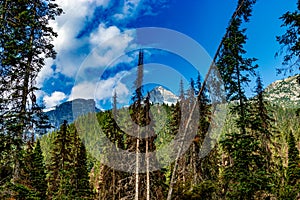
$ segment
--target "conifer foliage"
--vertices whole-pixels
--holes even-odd
[[[251,124],[250,119],[250,114],[249,103],[246,97],[244,88],[250,81],[250,75],[256,74],[254,70],[258,67],[252,63],[257,60],[253,58],[244,58],[245,51],[244,46],[247,39],[245,33],[246,29],[241,28],[243,22],[248,22],[251,15],[252,8],[256,1],[244,1],[239,1],[236,15],[232,18],[228,29],[228,33],[223,43],[217,64],[224,83],[227,94],[227,100],[234,102],[229,111],[236,116],[235,123],[237,131],[225,133],[225,138],[221,143],[228,156],[227,164],[224,168],[224,181],[225,185],[224,190],[224,197],[231,199],[242,199],[246,197],[249,199],[254,199],[258,191],[265,190],[267,185],[265,176],[264,159],[259,141],[260,138],[252,134],[248,127]]]
[[[258,75],[254,91],[256,96],[248,99],[245,93],[247,87],[256,72],[255,58],[246,58],[245,46],[247,39],[245,25],[250,19],[255,0],[237,0],[238,5],[214,59],[224,83],[229,110],[220,144],[215,145],[215,138],[208,134],[213,124],[215,108],[210,98],[206,83],[210,78],[206,77],[203,82],[199,73],[192,76],[188,90],[184,88],[183,79],[179,84],[178,103],[171,105],[152,104],[150,93],[143,90],[144,68],[144,50],[139,50],[136,77],[134,84],[135,88],[130,107],[117,108],[118,98],[116,91],[113,96],[112,110],[102,111],[96,114],[96,121],[93,113],[81,116],[71,125],[65,120],[58,130],[48,133],[49,124],[36,97],[36,78],[45,64],[45,59],[56,57],[52,41],[57,35],[48,24],[63,12],[53,0],[1,0],[0,6],[0,199],[36,200],[87,199],[133,199],[138,200],[221,199],[300,199],[299,108],[292,109],[275,107],[265,100],[262,78]],[[283,64],[290,66],[289,71],[299,65],[300,49],[299,35],[300,15],[300,0],[295,12],[289,11],[282,16],[283,26],[287,28],[286,33],[277,37],[284,57]],[[111,141],[111,146],[116,152],[108,152],[111,148],[101,149],[105,154],[95,154],[94,149],[86,149],[82,134],[88,144],[96,148],[100,146],[104,137]],[[177,152],[174,160],[170,160],[170,148],[165,148],[179,134],[179,141],[171,147]],[[102,158],[130,172],[118,171],[99,162]],[[153,171],[160,163],[169,159],[171,164],[163,168]],[[125,163],[119,152],[126,152],[133,156]],[[194,135],[190,138],[186,132],[192,130]],[[209,154],[202,159],[202,150]]]
[[[56,135],[54,142],[54,146],[51,152],[51,160],[47,170],[48,170],[48,174],[47,178],[48,184],[47,197],[50,199],[67,199],[75,197],[86,198],[88,199],[92,197],[92,193],[91,188],[89,182],[89,177],[87,167],[87,156],[84,144],[80,139],[77,132],[76,128],[73,124],[69,126],[65,120],[59,131],[55,133]]]
[[[40,198],[38,199],[46,199],[47,182],[46,181],[46,166],[45,168],[43,153],[41,149],[40,140],[38,140],[32,153],[31,159],[32,160],[28,162],[31,163],[31,168],[29,172],[30,174],[30,179],[32,187],[37,193],[37,195],[36,196]]]
[[[44,65],[46,58],[55,58],[55,53],[52,41],[57,35],[49,25],[49,21],[60,15],[63,12],[53,0],[25,0],[21,1],[5,0],[0,2],[0,98],[1,96],[0,105],[0,143],[4,145],[1,154],[1,160],[5,160],[5,162],[1,161],[0,165],[1,171],[5,172],[1,178],[1,185],[9,183],[11,180],[12,185],[21,181],[22,171],[24,167],[24,152],[25,142],[29,140],[33,141],[35,133],[33,130],[37,129],[46,124],[40,107],[35,96],[36,86],[36,77]]]
[[[298,71],[300,71],[300,18],[300,1],[298,0],[297,5],[297,9],[293,12],[288,11],[279,18],[283,21],[283,22],[282,26],[287,28],[286,33],[280,36],[277,36],[277,40],[282,47],[281,51],[284,55],[284,59],[283,64],[286,65],[291,66],[288,68],[290,72],[294,70],[293,67],[298,67]],[[282,70],[283,69],[279,69],[279,74]]]
[[[70,147],[71,141],[71,136],[68,130],[68,125],[66,120],[60,127],[60,130],[56,133],[56,137],[54,143],[55,144],[51,152],[51,162],[48,167],[48,178],[47,176],[48,184],[48,190],[47,192],[48,198],[65,198],[70,196],[70,188],[71,190],[70,184],[71,172],[72,168],[71,163],[73,159],[72,156],[71,145]]]
[[[291,130],[288,136],[288,160],[287,177],[287,181],[292,190],[290,196],[294,198],[295,198],[298,192],[299,195],[300,183],[300,155],[296,145],[295,138]]]

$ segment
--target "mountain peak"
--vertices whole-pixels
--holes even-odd
[[[174,94],[170,91],[161,86],[157,86],[152,90],[150,92],[150,99],[151,103],[156,103],[160,104],[164,103],[168,105],[176,104],[179,98]]]
[[[99,110],[95,105],[95,101],[92,99],[73,99],[75,100],[65,102],[59,105],[55,106],[55,108],[44,113],[49,117],[50,124],[56,128],[58,128],[62,124],[65,119],[69,122],[67,123],[72,123],[76,118],[82,115],[89,113],[99,112]]]
[[[300,105],[300,85],[299,81],[300,79],[300,75],[295,75],[297,76],[292,76],[285,79],[276,81],[272,83],[265,89],[264,93],[265,99],[275,104],[277,104],[286,107],[299,107]]]

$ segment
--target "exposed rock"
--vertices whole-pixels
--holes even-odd
[[[286,107],[300,107],[300,82],[299,84],[300,75],[296,75],[285,79],[276,81],[271,84],[266,88],[264,92],[264,96],[267,101],[269,101],[274,104],[280,105]]]
[[[150,99],[151,103],[157,103],[161,104],[164,103],[169,105],[174,104],[176,104],[179,98],[174,94],[170,91],[166,89],[161,86],[157,86],[159,87],[156,87],[152,90],[150,92]]]
[[[65,119],[69,122],[67,123],[72,123],[76,118],[82,115],[93,112],[100,112],[98,111],[100,110],[95,107],[95,101],[92,99],[87,100],[83,99],[76,99],[74,100],[65,102],[59,105],[54,107],[55,108],[47,112],[45,112],[48,117],[51,124],[53,126],[58,129],[61,124],[62,124]]]

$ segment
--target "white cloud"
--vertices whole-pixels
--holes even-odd
[[[51,22],[51,25],[58,34],[58,36],[54,42],[55,48],[58,53],[62,50],[70,50],[75,48],[79,45],[81,41],[76,39],[77,35],[83,27],[85,23],[85,19],[93,14],[91,11],[90,6],[93,1],[79,0],[58,0],[57,3],[61,6],[64,11],[64,13],[55,20]]]
[[[95,92],[96,96],[95,96],[97,100],[100,100],[111,99],[114,93],[115,90],[118,96],[118,102],[120,103],[124,103],[128,100],[127,99],[129,92],[129,90],[125,84],[117,80],[119,79],[118,74],[116,77],[110,78],[109,79],[100,81],[98,84]]]
[[[108,26],[104,23],[100,24],[97,29],[93,31],[90,35],[85,35],[85,37],[77,38],[78,34],[82,31],[87,21],[92,19],[95,9],[100,6],[109,9],[109,5],[114,1],[108,0],[57,0],[56,2],[65,12],[55,20],[50,22],[50,26],[54,27],[54,31],[58,33],[58,37],[54,39],[53,43],[57,54],[57,58],[55,61],[56,68],[55,72],[51,69],[51,65],[47,65],[41,72],[38,82],[42,84],[44,80],[51,76],[51,73],[60,73],[68,77],[74,78],[79,68],[89,54],[90,51],[93,54],[97,67],[101,66],[104,67],[113,60],[121,55],[123,55],[133,41],[134,37],[134,29],[122,31],[118,26]],[[128,19],[137,15],[141,9],[145,7],[146,3],[140,0],[125,0],[120,9],[112,9],[120,13],[113,13],[108,17],[112,17],[115,15],[123,15],[122,19]],[[97,51],[93,51],[99,44],[103,45]],[[85,46],[85,52],[79,50]],[[89,45],[90,49],[86,49]],[[126,59],[130,61],[130,57]]]
[[[68,101],[73,100],[78,98],[87,99],[94,99],[95,84],[91,82],[83,82],[77,85],[72,88],[70,96],[68,100]]]
[[[43,101],[44,99],[45,106],[46,108],[50,108],[59,104],[68,97],[62,92],[56,91],[54,92],[49,96],[48,95],[44,96]]]
[[[56,2],[64,9],[64,14],[58,17],[55,21],[51,21],[50,25],[54,28],[54,31],[58,33],[58,37],[54,39],[54,45],[57,52],[57,59],[55,60],[56,68],[56,73],[60,73],[68,77],[75,77],[79,68],[89,54],[90,52],[94,57],[97,67],[104,67],[116,57],[123,54],[133,39],[134,32],[131,30],[122,31],[116,26],[107,26],[103,23],[100,24],[97,29],[93,31],[90,35],[85,35],[84,37],[78,38],[78,34],[82,31],[87,21],[91,19],[97,6],[101,6],[105,8],[110,4],[110,0],[60,0]],[[92,50],[100,44],[102,44],[101,48],[97,48],[97,52]],[[41,81],[46,79],[41,74]],[[79,50],[84,47],[85,51]],[[48,72],[50,72],[48,66],[47,68]]]
[[[57,72],[61,72],[65,75],[70,77],[74,76],[76,70],[70,70],[70,68],[73,68],[75,62],[69,60],[74,60],[69,52],[77,48],[84,43],[84,41],[76,39],[76,36],[81,29],[84,25],[84,20],[86,16],[91,14],[89,11],[89,4],[91,4],[91,1],[81,0],[57,0],[56,3],[64,10],[64,14],[58,17],[54,21],[50,21],[49,24],[54,30],[54,31],[58,33],[58,37],[54,38],[53,44],[55,49],[57,53],[57,59],[54,61],[57,66]],[[54,72],[51,67],[55,63],[52,61],[47,61],[46,65],[42,69],[38,76],[37,81],[37,85],[40,86],[45,80],[51,76]],[[99,5],[102,1],[103,4],[107,4],[107,0],[95,0]]]
[[[57,0],[56,3],[63,9],[64,13],[53,21],[50,21],[50,25],[59,36],[53,40],[54,47],[57,53],[57,58],[55,61],[57,68],[55,72],[59,72],[69,77],[74,77],[78,68],[79,68],[81,61],[82,63],[86,55],[78,56],[76,53],[81,46],[89,44],[88,38],[85,39],[83,38],[78,39],[77,37],[80,32],[84,26],[87,18],[92,17],[94,11],[97,6],[101,6],[105,8],[110,4],[110,0]],[[51,76],[51,67],[52,63],[50,66],[46,65],[39,76],[39,83],[41,83],[49,76]],[[52,73],[54,73],[53,69]]]
[[[139,13],[139,9],[142,3],[141,2],[143,1],[139,0],[125,0],[123,5],[122,12],[115,14],[114,17],[118,20],[122,20],[134,17]]]
[[[111,26],[107,28],[106,28],[105,24],[101,23],[98,28],[95,32],[91,34],[90,38],[90,42],[95,45],[98,45],[121,34],[121,33],[120,29],[115,26]]]
[[[54,72],[52,68],[50,67],[53,65],[54,61],[53,59],[46,59],[45,61],[45,65],[41,70],[38,75],[36,79],[36,86],[38,87],[42,87],[43,84],[45,80],[53,76],[53,72]]]
[[[90,43],[92,46],[93,50],[86,64],[90,67],[94,66],[95,67],[105,67],[119,57],[122,56],[124,58],[118,62],[122,62],[126,61],[130,62],[131,61],[130,57],[124,56],[130,48],[134,48],[134,44],[132,44],[134,38],[135,30],[127,30],[122,32],[117,26],[112,26],[106,27],[103,23],[99,25],[98,29],[91,33],[90,38]]]
[[[85,19],[93,14],[90,9],[91,1],[75,0],[60,0],[57,2],[63,9],[65,13],[60,16],[54,21],[52,21],[50,25],[54,28],[54,31],[58,33],[58,37],[54,39],[54,46],[57,53],[57,58],[55,62],[57,68],[56,72],[59,72],[69,77],[74,77],[76,73],[76,69],[78,69],[79,65],[82,61],[75,53],[82,45],[86,44],[86,41],[82,39],[78,39],[77,36],[85,25]]]
[[[41,87],[48,78],[60,73],[70,78],[75,79],[78,75],[82,68],[89,67],[97,67],[100,71],[112,63],[115,65],[121,62],[132,62],[134,59],[126,55],[126,52],[137,48],[134,43],[135,33],[135,29],[129,29],[123,27],[118,27],[114,25],[109,25],[104,21],[94,30],[90,34],[89,30],[83,37],[78,38],[78,34],[82,32],[88,20],[90,23],[96,8],[100,6],[108,10],[112,13],[107,17],[113,20],[118,20],[119,24],[135,18],[143,10],[151,10],[151,6],[147,0],[143,1],[139,0],[124,0],[120,8],[114,8],[110,7],[114,1],[110,0],[56,0],[56,3],[62,7],[64,13],[55,20],[50,22],[50,24],[58,34],[53,43],[58,56],[55,61],[47,60],[46,64],[37,77],[37,86]],[[126,86],[113,78],[100,82],[97,89],[92,81],[99,74],[95,74],[94,77],[83,77],[83,81],[72,88],[70,99],[79,98],[92,98],[103,99],[111,97],[113,89],[117,90],[120,99],[124,99],[128,92]],[[45,101],[46,107],[50,107],[60,103],[67,96],[61,92],[54,92],[49,96],[44,93],[39,93],[40,97]],[[51,69],[54,63],[56,66],[55,70]]]
[[[71,100],[79,98],[88,99],[95,99],[96,101],[105,100],[111,100],[112,97],[114,93],[115,90],[118,96],[118,102],[121,103],[126,103],[128,100],[129,90],[125,84],[120,81],[121,77],[124,76],[125,72],[123,72],[118,74],[114,77],[112,77],[106,80],[102,80],[96,83],[88,82],[84,82],[80,83],[72,88],[71,94],[68,100]]]

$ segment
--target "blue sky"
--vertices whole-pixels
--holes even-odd
[[[144,47],[139,39],[145,27],[151,27],[166,28],[172,36],[161,39],[166,41],[160,41],[158,36],[151,32],[148,39],[157,44],[145,46],[144,54],[145,66],[145,85],[162,85],[168,88],[174,93],[178,93],[179,78],[183,77],[186,85],[191,77],[196,77],[195,69],[200,69],[203,76],[224,34],[230,18],[236,7],[236,0],[124,0],[117,1],[112,0],[58,0],[57,2],[66,12],[55,21],[51,22],[51,26],[57,31],[59,36],[54,41],[55,48],[58,54],[56,60],[49,60],[38,76],[37,83],[42,90],[38,93],[39,98],[44,101],[47,108],[54,106],[65,101],[77,98],[94,99],[98,102],[99,108],[109,104],[114,91],[118,93],[120,104],[128,104],[133,88],[133,84],[139,49]],[[296,0],[258,0],[249,23],[245,24],[248,40],[245,46],[247,57],[254,57],[258,59],[259,70],[265,86],[284,76],[277,76],[275,68],[281,66],[281,57],[275,58],[275,54],[280,48],[275,37],[284,33],[279,17],[288,10],[292,11],[296,9]],[[247,94],[252,95],[251,89],[247,89]],[[155,29],[160,33],[164,32],[163,29]]]

